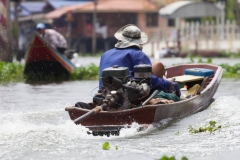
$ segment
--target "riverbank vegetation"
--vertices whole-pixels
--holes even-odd
[[[94,64],[90,64],[86,66],[82,66],[75,69],[74,69],[73,73],[71,73],[66,79],[66,76],[58,77],[54,76],[54,73],[53,75],[31,74],[26,76],[25,74],[24,76],[24,65],[22,64],[12,62],[14,63],[12,63],[0,62],[0,83],[4,84],[13,82],[22,82],[33,83],[34,81],[38,83],[47,83],[56,82],[67,81],[86,80],[97,80],[98,78],[98,73],[99,67]],[[41,76],[41,82],[38,81]]]
[[[238,63],[234,65],[230,65],[226,63],[222,63],[224,64],[220,64],[220,65],[223,69],[224,70],[222,76],[222,78],[227,78],[240,79],[240,63]],[[189,59],[190,57],[190,62],[188,63],[205,63],[212,64],[212,59],[210,58],[204,61],[200,56],[197,62],[193,60],[195,59],[193,58],[197,58],[195,57],[190,56]]]
[[[85,67],[80,67],[76,68],[70,76],[70,80],[94,80],[98,79],[98,75],[99,67],[92,63],[91,64]]]
[[[0,83],[18,82],[23,82],[24,80],[23,69],[24,71],[24,66],[20,64],[14,63],[9,63],[1,62],[0,60]]]
[[[24,69],[24,65],[22,64],[16,63],[12,63],[0,62],[0,83],[22,82],[26,82],[26,78],[23,73]],[[82,66],[75,69],[66,80],[68,81],[85,80],[96,80],[98,79],[98,75],[99,67],[92,63],[86,66]],[[222,78],[229,78],[240,79],[240,63],[238,63],[234,65],[224,64],[220,64],[224,70]],[[188,63],[212,63],[211,59],[204,61],[200,58],[199,58],[198,62],[194,62],[193,58],[191,57],[190,56],[190,61],[192,61]],[[48,82],[54,82],[54,79],[49,78]]]

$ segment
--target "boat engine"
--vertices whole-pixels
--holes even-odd
[[[128,67],[123,67],[115,66],[107,68],[102,71],[102,77],[101,77],[103,85],[101,90],[98,91],[98,92],[93,99],[95,105],[100,105],[104,103],[105,103],[103,110],[109,110],[114,109],[116,110],[127,109],[139,106],[144,99],[146,99],[148,95],[149,96],[151,89],[151,80],[152,70],[151,66],[143,64],[142,64],[134,66],[133,72],[134,76],[135,77],[131,78],[130,78],[129,74],[129,70]]]

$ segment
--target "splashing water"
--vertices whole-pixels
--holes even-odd
[[[60,85],[38,86],[30,86],[22,84],[0,87],[1,94],[0,107],[0,160],[11,159],[90,159],[124,159],[129,160],[136,156],[139,159],[158,159],[163,155],[174,156],[178,159],[183,156],[196,160],[207,159],[205,160],[222,159],[217,155],[228,153],[229,156],[233,155],[232,151],[239,151],[240,147],[240,106],[239,108],[240,98],[236,96],[220,96],[205,110],[183,119],[170,125],[167,124],[172,120],[168,119],[162,121],[157,125],[150,125],[142,131],[138,131],[141,126],[137,123],[133,123],[130,128],[125,128],[121,130],[119,136],[93,136],[87,133],[89,130],[83,126],[74,124],[70,119],[68,113],[64,110],[64,106],[72,104],[81,98],[81,101],[87,101],[86,92],[79,94],[79,88],[75,87],[79,85],[86,87],[91,91],[92,82],[77,82],[73,83],[64,83]],[[188,129],[190,125],[196,128],[207,125],[209,121],[216,121],[216,125],[221,125],[222,128],[212,134],[206,132],[195,134],[190,133]],[[103,151],[102,146],[107,140],[111,148],[107,151]],[[67,87],[71,89],[71,93],[67,91]],[[19,97],[16,99],[11,99],[11,97]],[[69,96],[63,96],[68,92]]]

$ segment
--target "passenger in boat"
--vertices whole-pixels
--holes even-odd
[[[148,38],[147,34],[140,30],[137,26],[132,24],[129,24],[124,26],[117,31],[114,36],[119,41],[115,44],[115,48],[111,49],[107,51],[101,56],[100,65],[99,77],[101,77],[102,71],[106,68],[116,65],[129,68],[130,76],[133,77],[133,68],[135,65],[144,64],[150,65],[152,66],[152,70],[153,72],[151,81],[153,90],[160,90],[165,92],[166,93],[173,93],[173,92],[178,96],[176,97],[180,97],[180,90],[177,83],[174,83],[170,81],[163,78],[164,71],[164,67],[162,63],[160,62],[156,62],[152,64],[148,56],[142,51],[143,45],[143,44],[147,43],[148,39]],[[101,90],[102,83],[101,78],[99,78],[99,87]]]
[[[67,42],[63,35],[62,35],[58,32],[52,29],[47,29],[44,23],[40,23],[38,24],[37,24],[36,28],[38,32],[44,39],[49,45],[51,45],[52,48],[55,49],[63,55],[67,48]]]

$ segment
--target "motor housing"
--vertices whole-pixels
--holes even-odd
[[[134,77],[130,78],[129,71],[128,67],[123,67],[115,66],[107,68],[102,71],[102,75],[101,77],[103,85],[101,90],[95,95],[95,101],[96,105],[102,104],[103,103],[107,104],[105,110],[109,110],[110,108],[121,109],[128,109],[130,108],[139,106],[144,99],[145,98],[150,94],[151,88],[151,80],[152,70],[151,66],[143,64],[138,65],[134,66],[133,73],[134,71]]]

